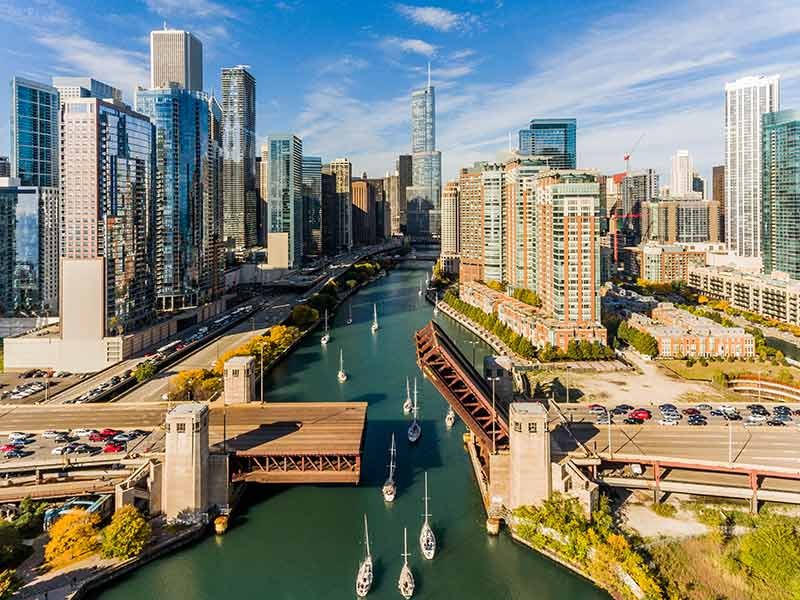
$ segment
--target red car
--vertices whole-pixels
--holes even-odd
[[[695,408],[686,408],[681,412],[685,415],[694,415],[701,414],[699,410]]]
[[[102,442],[109,438],[110,436],[99,432],[95,432],[90,435],[88,439],[93,442]]]
[[[20,449],[23,446],[11,443],[7,443],[2,446],[0,446],[0,452],[9,452]]]
[[[102,435],[108,437],[112,437],[117,434],[121,433],[121,431],[110,428],[106,428],[98,432]]]
[[[123,447],[117,444],[112,443],[108,443],[103,449],[103,453],[115,453],[123,451]]]
[[[652,415],[650,411],[646,409],[637,409],[630,413],[629,417],[635,419],[646,420],[651,419]]]

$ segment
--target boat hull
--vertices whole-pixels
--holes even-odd
[[[367,596],[371,588],[373,581],[373,574],[371,558],[368,558],[360,564],[357,576],[355,588],[356,594],[359,598],[363,598]]]

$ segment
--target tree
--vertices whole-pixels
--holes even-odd
[[[98,526],[101,518],[96,514],[81,510],[77,510],[63,515],[54,523],[49,532],[50,539],[45,547],[45,562],[52,567],[63,566],[97,550],[98,544]]]
[[[151,526],[139,511],[133,505],[125,505],[115,512],[109,525],[103,530],[101,552],[104,557],[125,559],[137,556],[142,552],[150,541],[152,534]]]
[[[319,312],[313,308],[305,304],[299,304],[294,307],[291,312],[290,319],[289,319],[292,324],[298,327],[303,328],[312,324],[319,320]]]
[[[27,553],[20,534],[16,527],[9,523],[5,522],[0,522],[0,568],[15,566],[25,557]]]
[[[153,361],[147,360],[138,365],[133,372],[133,376],[137,379],[138,382],[142,382],[148,379],[154,375],[156,371],[156,367]]]
[[[506,287],[503,283],[495,280],[489,280],[486,282],[486,286],[493,290],[500,292],[505,292]]]
[[[15,592],[19,589],[20,583],[16,576],[15,571],[9,569],[9,570],[0,571],[0,600],[9,600]]]
[[[800,535],[796,530],[793,522],[785,517],[772,516],[761,519],[756,529],[742,537],[739,547],[738,559],[751,577],[788,593],[787,598],[800,598]]]

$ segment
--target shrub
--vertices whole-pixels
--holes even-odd
[[[152,531],[150,525],[140,512],[133,505],[126,505],[117,510],[113,516],[111,522],[102,532],[103,539],[101,548],[101,552],[104,557],[125,559],[137,556],[143,551],[151,539]]]
[[[301,328],[305,328],[319,320],[319,312],[310,306],[305,304],[300,304],[293,307],[289,320],[291,324]]]
[[[50,539],[45,547],[45,562],[52,567],[56,567],[65,565],[95,551],[98,546],[98,527],[100,519],[97,514],[79,510],[62,515],[53,525],[49,531]]]
[[[9,600],[15,592],[19,589],[20,583],[16,576],[15,570],[5,570],[0,572],[0,600]]]
[[[658,502],[660,503],[653,503],[650,507],[653,512],[660,516],[669,518],[673,518],[677,513],[677,509],[673,504],[664,503]]]
[[[537,308],[542,306],[542,302],[539,296],[534,292],[530,290],[523,288],[516,288],[512,294],[513,297],[529,305]]]
[[[133,375],[138,382],[142,382],[148,379],[153,376],[156,372],[156,366],[153,361],[147,360],[138,365],[134,370]]]
[[[0,522],[0,568],[14,567],[28,555],[28,549],[22,542],[22,538],[16,527],[9,523],[5,522]]]
[[[750,577],[763,585],[767,585],[783,592],[790,598],[800,598],[800,537],[793,521],[785,517],[769,516],[761,519],[755,530],[742,537],[738,546],[737,560],[743,566]]]

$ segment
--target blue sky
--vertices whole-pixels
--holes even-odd
[[[782,108],[800,108],[800,2],[776,0],[713,2],[547,2],[540,0],[475,0],[462,2],[259,0],[228,2],[221,0],[1,0],[0,13],[0,79],[7,81],[16,73],[46,82],[54,75],[90,75],[121,87],[131,104],[136,85],[149,82],[148,33],[163,24],[194,31],[204,42],[206,89],[219,88],[220,67],[248,63],[257,81],[257,127],[260,142],[272,131],[292,131],[303,137],[305,154],[321,154],[326,160],[348,155],[356,171],[378,176],[393,167],[395,155],[409,150],[410,91],[424,84],[427,61],[431,60],[437,95],[437,136],[446,178],[474,160],[489,159],[508,146],[508,132],[521,128],[530,118],[569,116],[578,118],[578,166],[616,173],[624,168],[622,156],[644,132],[631,167],[653,167],[668,178],[670,156],[677,148],[689,149],[704,176],[723,159],[723,83],[748,74],[782,74]],[[0,94],[0,154],[9,148],[8,90]]]

